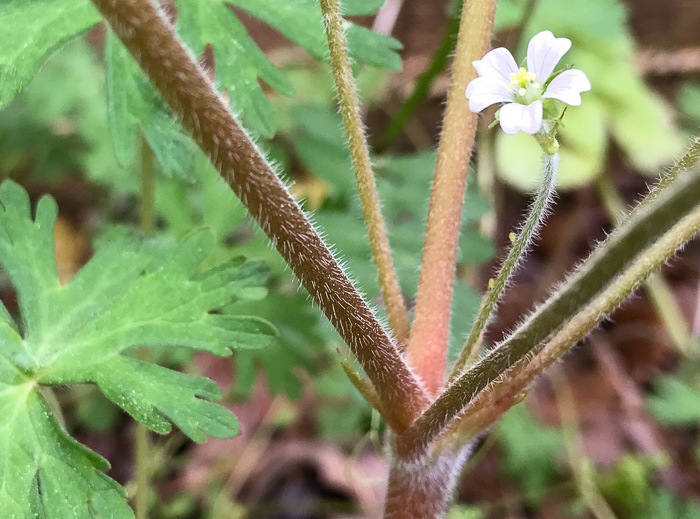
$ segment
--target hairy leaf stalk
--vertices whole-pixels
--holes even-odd
[[[210,80],[179,39],[167,18],[148,0],[92,0],[97,7],[188,131],[247,208],[315,301],[343,338],[356,356],[380,395],[384,417],[394,430],[400,431],[409,425],[428,403],[426,395],[419,381],[403,360],[394,342],[388,335],[294,199],[236,120]]]
[[[693,348],[693,338],[682,311],[663,275],[659,273],[652,273],[645,282],[645,290],[664,326],[672,342],[679,351],[685,355],[691,355]],[[612,223],[617,227],[622,222],[627,211],[627,207],[611,178],[605,174],[595,181],[601,200]]]
[[[456,436],[467,442],[493,422],[515,402],[519,394],[545,369],[567,352],[638,288],[648,276],[668,259],[700,230],[700,203],[693,211],[682,219],[644,252],[640,253],[627,270],[614,280],[607,289],[596,297],[549,338],[531,350],[532,357],[524,356],[487,391],[482,392],[462,413],[467,417],[463,424],[458,424]],[[499,408],[498,414],[491,412],[495,408]],[[696,188],[696,195],[700,194],[700,188]]]
[[[434,394],[443,385],[446,365],[449,325],[459,232],[469,164],[477,125],[477,115],[469,111],[465,93],[466,86],[476,75],[472,61],[482,58],[489,48],[497,0],[467,0],[463,8],[451,79],[431,194],[414,320],[407,352],[410,362],[416,369],[430,391]]]
[[[521,228],[516,235],[511,248],[501,268],[488,292],[482,300],[476,319],[471,329],[466,342],[454,367],[450,379],[457,377],[464,368],[468,367],[468,363],[471,358],[478,358],[478,352],[473,351],[477,346],[483,330],[501,295],[517,266],[527,253],[532,242],[548,214],[551,201],[555,190],[559,158],[558,154],[551,155],[545,154],[543,158],[543,181],[530,208],[530,211]]]
[[[515,387],[513,397],[524,387],[514,381],[530,372],[530,364],[541,369],[555,358],[551,355],[541,364],[530,362],[544,352],[550,352],[552,343],[560,340],[557,352],[560,356],[619,304],[630,292],[634,286],[628,277],[630,272],[644,273],[637,283],[657,266],[670,257],[681,244],[690,239],[696,230],[686,215],[694,215],[700,205],[700,174],[696,171],[691,174],[679,176],[675,182],[661,191],[653,190],[654,200],[644,204],[637,210],[596,249],[574,274],[511,335],[451,385],[412,426],[397,438],[397,452],[402,456],[410,458],[419,456],[442,431],[458,416],[467,416],[492,403],[487,396],[496,381],[501,380],[510,387]],[[581,322],[591,324],[585,330]],[[599,302],[596,307],[591,305],[591,301]],[[676,223],[683,228],[674,229]],[[572,323],[579,323],[572,330]]]
[[[349,59],[342,17],[338,0],[321,0],[324,24],[330,53],[330,57],[339,103],[350,150],[366,227],[390,326],[400,344],[406,343],[410,332],[407,312],[391,255],[391,251],[376,189],[369,152],[362,121],[358,99]]]

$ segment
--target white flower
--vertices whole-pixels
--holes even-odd
[[[499,120],[504,133],[511,135],[523,131],[530,134],[536,134],[542,126],[543,112],[542,99],[552,98],[573,106],[581,105],[581,93],[591,89],[591,85],[587,77],[582,71],[575,69],[566,70],[557,75],[547,84],[557,64],[571,47],[571,41],[566,38],[557,38],[549,31],[544,31],[533,36],[528,45],[527,54],[527,68],[518,67],[511,53],[505,48],[497,48],[490,51],[480,60],[474,61],[473,65],[479,76],[470,82],[466,89],[466,96],[469,100],[469,109],[476,114],[487,107],[497,103],[505,103],[500,110]]]

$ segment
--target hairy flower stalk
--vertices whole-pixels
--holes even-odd
[[[359,191],[365,223],[390,326],[394,333],[399,344],[406,344],[409,336],[409,322],[406,308],[394,267],[385,226],[376,189],[369,152],[361,119],[359,103],[350,65],[342,17],[338,0],[321,0],[321,5],[335,83]]]
[[[428,404],[428,399],[419,381],[402,358],[394,341],[390,338],[287,189],[231,114],[228,107],[204,72],[179,39],[169,21],[149,0],[92,0],[188,131],[241,200],[356,356],[379,394],[385,419],[394,430],[400,431],[407,427]]]
[[[488,291],[482,300],[476,319],[471,329],[465,344],[454,366],[450,379],[456,378],[467,365],[470,358],[478,358],[478,352],[473,351],[479,344],[481,335],[505,287],[519,263],[527,253],[532,242],[549,211],[549,206],[555,190],[559,158],[558,154],[550,155],[544,154],[543,159],[543,181],[530,208],[530,211],[521,228],[516,234],[513,244],[495,280],[491,283]]]

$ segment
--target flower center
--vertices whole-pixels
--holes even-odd
[[[517,73],[512,73],[509,75],[510,83],[509,88],[513,93],[514,101],[523,104],[529,104],[536,100],[540,99],[543,93],[543,89],[540,83],[535,81],[536,77],[535,73],[529,71],[522,66]]]

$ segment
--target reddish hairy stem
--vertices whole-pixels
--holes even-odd
[[[455,449],[448,446],[442,451],[431,456],[427,456],[412,462],[406,462],[397,457],[393,458],[390,470],[384,514],[384,519],[440,519],[444,516],[453,497],[453,493],[460,473],[469,456],[471,450],[470,446]]]
[[[407,353],[410,361],[431,392],[435,393],[443,384],[446,361],[457,246],[469,163],[477,125],[477,115],[469,111],[465,91],[466,86],[476,75],[471,62],[482,57],[489,48],[497,0],[466,0],[461,17],[460,27],[447,103],[431,195],[414,321]]]
[[[403,360],[397,348],[287,189],[238,123],[206,74],[189,53],[164,15],[148,0],[92,0],[97,7],[188,131],[259,224],[296,275],[357,357],[379,394],[387,422],[396,431],[404,430],[427,405],[427,397],[418,380]]]

